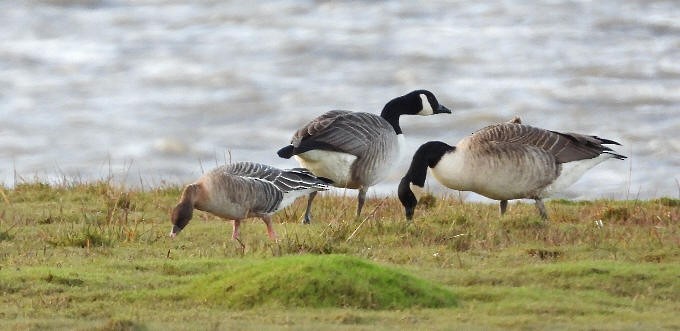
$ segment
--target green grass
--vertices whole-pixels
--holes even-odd
[[[340,255],[301,255],[269,259],[237,268],[231,268],[214,272],[193,282],[188,291],[188,297],[199,298],[201,302],[224,306],[230,308],[243,309],[266,306],[285,308],[300,307],[331,308],[390,309],[402,309],[416,307],[433,308],[455,306],[455,296],[447,289],[391,268],[377,265],[355,257]]]
[[[439,330],[537,329],[600,330],[680,329],[680,199],[665,198],[646,201],[551,201],[546,204],[552,221],[548,224],[541,222],[532,204],[513,202],[504,218],[497,215],[497,204],[462,203],[453,197],[429,197],[426,204],[419,205],[413,223],[405,222],[400,204],[395,198],[368,199],[363,218],[354,220],[355,199],[327,194],[316,198],[312,225],[300,225],[306,201],[300,200],[274,217],[279,241],[268,240],[263,222],[253,219],[242,224],[244,250],[230,239],[231,224],[201,211],[174,241],[166,236],[170,229],[169,214],[180,193],[178,186],[148,190],[126,190],[104,182],[58,185],[27,183],[0,190],[0,329],[129,330],[222,329],[371,330],[416,329]]]

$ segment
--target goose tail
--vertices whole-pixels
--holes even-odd
[[[609,154],[613,156],[611,157],[619,160],[624,160],[628,157],[623,155],[609,151],[606,151],[602,153],[605,154]]]

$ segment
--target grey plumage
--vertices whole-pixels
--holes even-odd
[[[306,169],[298,168],[283,170],[264,164],[248,162],[240,162],[216,168],[207,175],[217,181],[223,181],[215,188],[219,190],[228,190],[232,192],[221,192],[225,195],[241,193],[245,195],[237,197],[234,200],[245,201],[254,201],[251,213],[272,213],[286,206],[279,206],[283,201],[283,194],[310,189],[325,190],[329,188],[330,181],[318,178]]]
[[[260,217],[265,221],[270,238],[275,236],[271,224],[271,215],[287,206],[300,196],[329,188],[327,180],[318,178],[305,169],[299,168],[283,170],[263,164],[248,162],[240,162],[216,168],[202,176],[195,182],[186,186],[172,216],[173,230],[171,235],[175,235],[183,229],[191,218],[193,209],[202,210],[223,218],[234,220],[234,229],[232,237],[238,240],[238,228],[241,220],[250,217]]]

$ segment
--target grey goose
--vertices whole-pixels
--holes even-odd
[[[218,167],[200,177],[197,181],[186,186],[183,191],[179,202],[173,210],[171,220],[173,227],[169,236],[173,237],[183,230],[192,218],[193,208],[227,219],[233,220],[233,227],[232,238],[239,241],[239,226],[242,219],[253,217],[260,217],[266,225],[269,237],[273,240],[276,236],[272,226],[271,215],[289,205],[297,198],[315,191],[328,189],[329,180],[314,176],[307,169],[298,168],[283,170],[263,164],[247,162],[240,162]]]
[[[544,220],[549,219],[542,199],[573,184],[589,169],[609,158],[622,160],[626,158],[605,145],[610,144],[621,145],[615,141],[598,137],[573,133],[556,132],[521,124],[521,120],[517,118],[509,122],[488,126],[461,140],[455,147],[440,141],[431,141],[421,145],[414,155],[409,169],[398,186],[398,196],[405,209],[406,219],[412,219],[417,200],[412,190],[423,188],[428,168],[440,183],[449,188],[462,191],[471,191],[492,199],[500,200],[500,215],[505,213],[508,200],[526,198],[535,200],[539,213]]]
[[[416,90],[405,95],[393,99],[386,104],[379,116],[371,113],[336,110],[327,112],[310,121],[294,134],[289,145],[280,149],[277,154],[283,158],[290,158],[294,156],[301,166],[310,170],[313,174],[332,180],[334,186],[341,188],[358,189],[357,217],[360,216],[368,188],[383,180],[390,172],[399,159],[403,136],[399,121],[400,115],[429,115],[452,112],[439,103],[434,94],[426,90]],[[309,223],[311,218],[311,204],[317,192],[312,192],[309,197],[303,223]]]

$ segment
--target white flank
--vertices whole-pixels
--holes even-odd
[[[547,197],[554,193],[562,191],[580,179],[585,172],[600,163],[614,156],[608,153],[604,153],[594,158],[584,160],[574,161],[562,164],[562,169],[560,174],[554,182],[544,189],[541,195]]]
[[[422,109],[421,111],[416,114],[425,116],[428,115],[433,115],[434,111],[426,95],[425,94],[421,94],[418,96],[420,96],[422,103]]]
[[[357,157],[353,155],[345,153],[319,150],[311,150],[304,153],[295,156],[295,157],[301,166],[309,170],[318,177],[324,177],[330,179],[334,182],[333,186],[340,187],[347,187],[347,185],[350,180],[350,173],[351,167]]]
[[[307,188],[309,189],[300,190],[296,190],[285,193],[283,195],[282,199],[277,208],[275,212],[279,211],[285,208],[291,204],[298,198],[309,194],[315,191],[319,191],[319,189],[315,188]]]

